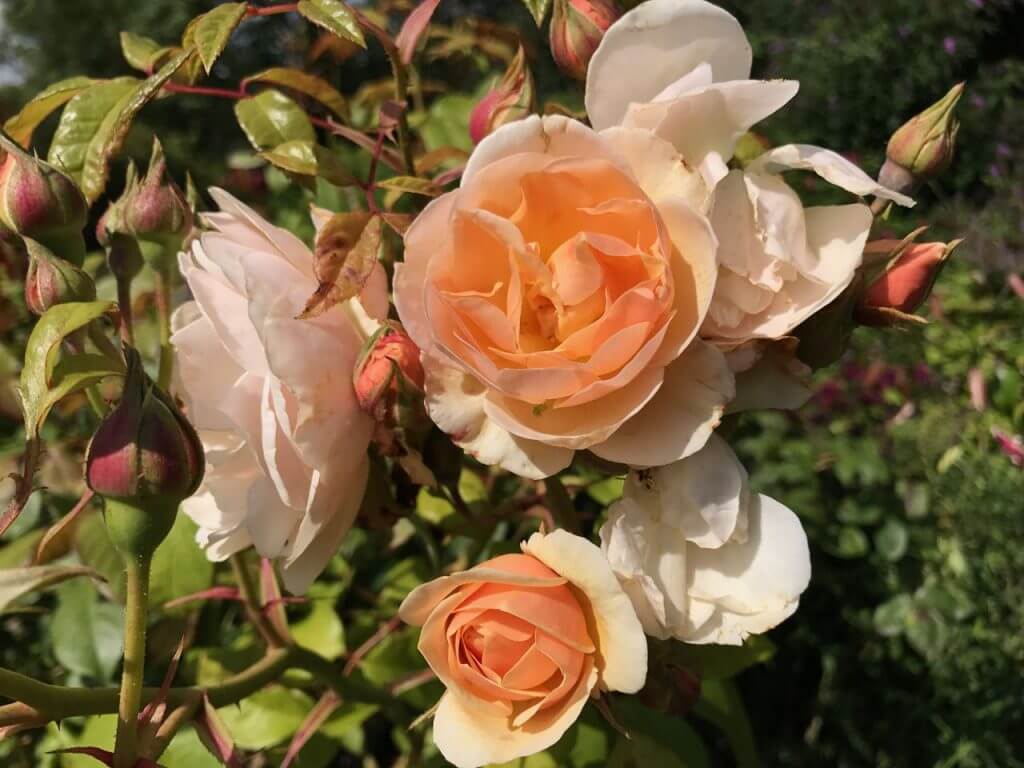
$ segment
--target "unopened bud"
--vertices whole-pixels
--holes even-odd
[[[57,255],[75,264],[81,264],[85,251],[84,240],[81,231],[86,223],[88,208],[85,198],[72,180],[52,166],[25,152],[19,145],[0,135],[0,221],[13,232],[42,243]]]
[[[105,499],[107,528],[113,542],[122,552],[138,556],[151,554],[168,533],[173,524],[178,505],[196,491],[204,475],[204,454],[198,435],[171,399],[154,384],[144,372],[138,352],[125,346],[126,372],[122,396],[118,404],[103,421],[91,441],[86,454],[86,482],[91,489]]]
[[[384,327],[369,339],[355,368],[353,383],[357,399],[362,410],[371,415],[379,422],[385,421],[403,395],[410,392],[423,393],[425,374],[420,359],[420,350],[404,331],[395,327]]]
[[[535,110],[535,89],[532,75],[527,65],[524,49],[520,46],[519,50],[499,83],[476,106],[470,115],[469,128],[470,135],[474,143],[478,143],[499,127],[508,123],[525,118]]]
[[[96,297],[95,285],[91,277],[81,269],[68,261],[58,257],[42,244],[29,238],[23,238],[30,260],[28,272],[26,276],[24,293],[27,306],[34,315],[41,316],[51,307],[62,303],[93,301]]]
[[[961,241],[949,243],[907,243],[895,257],[888,268],[865,289],[857,309],[857,319],[865,325],[889,325],[901,319],[912,319],[912,315],[927,299],[944,264]]]
[[[906,123],[893,134],[887,147],[887,160],[879,178],[881,184],[905,192],[917,183],[933,178],[945,170],[952,161],[959,124],[955,116],[955,110],[964,90],[964,84],[959,82],[942,99]]]
[[[136,237],[139,241],[144,257],[155,266],[162,267],[177,254],[193,226],[192,212],[181,189],[167,176],[167,162],[158,139],[154,138],[153,150],[146,176],[138,183],[130,187],[116,205],[115,214],[121,217],[120,224],[126,232]]]
[[[581,81],[585,80],[589,62],[608,29],[622,14],[614,0],[555,0],[553,16],[550,26],[550,46],[553,58],[564,74]]]

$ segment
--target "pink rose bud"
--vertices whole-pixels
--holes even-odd
[[[535,92],[532,74],[527,66],[524,48],[520,47],[501,80],[476,106],[471,114],[469,122],[469,132],[474,143],[478,143],[500,126],[526,117],[535,110]]]
[[[609,27],[620,17],[621,11],[613,0],[555,0],[554,12],[550,28],[550,47],[555,62],[565,75],[581,81],[585,80],[589,62]]]
[[[0,135],[0,221],[10,230],[24,237],[31,238],[43,244],[59,256],[79,265],[84,257],[85,247],[81,232],[86,223],[88,206],[82,193],[71,179],[52,166],[25,152],[20,146]]]
[[[943,265],[961,241],[955,241],[949,244],[941,243],[910,243],[885,271],[864,292],[858,310],[861,321],[869,325],[888,324],[888,316],[909,316],[919,308],[928,297]]]
[[[161,266],[174,258],[192,229],[193,223],[192,212],[181,189],[167,175],[167,163],[159,140],[154,138],[152,154],[146,176],[129,190],[119,203],[123,207],[120,213],[124,230],[138,239],[144,255],[149,261],[156,260]]]
[[[892,135],[887,148],[887,159],[879,178],[880,183],[898,191],[910,190],[919,183],[935,177],[947,169],[952,161],[959,124],[955,116],[955,110],[964,90],[964,84],[959,82],[942,99],[906,123]]]
[[[156,386],[144,371],[138,353],[130,347],[125,347],[127,369],[121,399],[100,425],[88,448],[86,456],[86,482],[93,491],[106,499],[130,503],[142,508],[174,513],[179,503],[197,490],[204,473],[203,447],[196,432],[180,412],[171,398]]]
[[[978,367],[972,367],[968,373],[968,389],[972,405],[974,409],[980,412],[984,412],[987,408],[987,387],[984,374]]]
[[[354,373],[354,387],[357,399],[363,411],[381,422],[385,420],[404,391],[411,387],[417,392],[423,391],[425,375],[420,359],[420,350],[401,328],[384,327],[368,340]]]
[[[92,301],[97,297],[93,280],[86,272],[69,262],[54,255],[47,247],[26,237],[24,240],[30,260],[29,268],[25,281],[25,300],[30,311],[40,317],[52,306],[69,302]]]
[[[995,426],[991,427],[991,433],[997,442],[1004,455],[1016,466],[1020,467],[1024,466],[1024,443],[1019,436],[1014,436]]]

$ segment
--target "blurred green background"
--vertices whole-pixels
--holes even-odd
[[[1012,0],[746,0],[723,3],[742,20],[755,48],[755,76],[798,78],[802,89],[792,105],[759,128],[770,140],[818,143],[853,157],[871,174],[878,170],[889,133],[960,80],[967,80],[956,164],[941,179],[920,191],[918,208],[897,213],[887,226],[898,237],[927,222],[927,239],[967,238],[942,277],[926,312],[932,322],[922,330],[857,331],[852,349],[838,365],[817,375],[815,398],[800,412],[745,416],[733,439],[758,489],[781,499],[800,514],[811,539],[814,575],[797,615],[769,635],[777,649],[767,663],[750,668],[737,679],[748,713],[729,734],[752,741],[766,766],[957,766],[1024,767],[1024,470],[992,432],[1024,433],[1024,184],[1024,3]],[[118,35],[123,28],[170,43],[189,19],[212,4],[195,0],[3,0],[0,7],[0,117],[6,117],[46,84],[77,74],[108,76],[130,72],[120,55]],[[147,108],[127,150],[143,160],[150,130],[159,133],[178,172],[187,167],[201,184],[225,183],[292,227],[300,228],[309,196],[276,172],[253,166],[228,102],[182,96]],[[247,24],[213,74],[223,85],[271,64],[309,67],[352,96],[364,81],[386,75],[387,63],[373,51],[337,62],[326,55],[309,62],[310,27],[278,17]],[[467,108],[500,68],[496,58],[467,49],[459,59],[435,60],[424,67],[424,131],[469,148],[464,126]],[[9,387],[29,322],[20,297],[20,265],[11,251],[1,251],[0,461],[12,461],[19,448],[17,404]],[[519,3],[444,0],[437,21],[454,24],[472,14],[522,31],[542,96],[572,105],[582,101],[555,72],[544,43]],[[33,619],[0,616],[0,664],[49,677],[68,663]],[[722,732],[690,718],[707,746],[689,765],[729,765],[730,745]],[[19,529],[0,540],[0,560],[11,557]],[[632,756],[616,765],[662,765]],[[831,194],[809,182],[809,199]],[[52,117],[36,139],[45,148]],[[61,511],[34,509],[37,521]],[[331,765],[358,765],[339,756]]]

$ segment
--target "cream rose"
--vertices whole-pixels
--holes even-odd
[[[360,298],[312,320],[295,320],[316,287],[312,252],[293,235],[270,224],[222,190],[210,190],[221,211],[203,216],[207,230],[180,259],[180,269],[195,299],[179,308],[174,316],[172,342],[177,352],[176,389],[203,441],[208,465],[203,487],[181,507],[200,527],[198,537],[211,559],[219,560],[252,545],[262,556],[282,559],[285,585],[292,592],[303,592],[331,558],[359,509],[368,474],[367,448],[373,427],[372,420],[360,410],[352,388],[352,370],[364,340],[387,311],[386,282],[382,271],[374,274]]]
[[[548,476],[569,465],[575,450],[587,449],[606,459],[642,466],[666,464],[701,448],[733,393],[733,379],[720,352],[696,338],[714,289],[716,242],[704,213],[709,203],[705,184],[668,143],[641,129],[614,128],[598,133],[567,117],[530,118],[502,127],[480,143],[468,163],[459,188],[428,205],[407,233],[405,261],[395,269],[395,302],[402,322],[425,356],[427,409],[435,422],[475,458],[533,479]]]
[[[752,126],[778,110],[797,94],[797,82],[750,80],[751,48],[739,23],[727,11],[701,0],[648,0],[624,16],[609,29],[589,66],[586,98],[587,110],[596,129],[618,125],[647,130],[670,142],[691,166],[698,168],[715,195],[711,218],[718,241],[719,274],[714,298],[701,335],[729,349],[754,339],[779,339],[838,296],[853,279],[873,218],[868,207],[858,204],[804,208],[795,192],[777,174],[786,170],[807,169],[857,196],[873,195],[910,206],[912,201],[877,184],[858,168],[834,152],[812,146],[790,145],[772,150],[743,171],[727,169],[738,138]],[[638,72],[638,77],[622,77],[622,71]]]
[[[469,570],[422,585],[409,594],[399,610],[403,621],[422,627],[419,649],[447,689],[434,711],[433,739],[447,760],[461,768],[504,762],[545,750],[556,742],[577,718],[594,689],[634,693],[644,685],[647,668],[647,645],[640,623],[599,548],[582,538],[562,530],[534,535],[523,545],[523,554],[502,555]]]
[[[746,472],[725,442],[714,435],[700,452],[673,465],[629,474],[623,498],[609,509],[609,518],[600,531],[603,550],[649,635],[664,639],[671,637],[691,643],[741,644],[748,635],[764,632],[793,614],[810,579],[810,562],[807,538],[796,515],[774,499],[749,492]]]

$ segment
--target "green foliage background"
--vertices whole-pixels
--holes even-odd
[[[755,76],[798,78],[802,90],[792,105],[762,126],[771,139],[817,143],[854,155],[869,172],[878,169],[890,131],[957,81],[967,79],[957,163],[941,180],[921,191],[919,207],[889,222],[899,235],[928,220],[936,239],[966,234],[967,241],[943,275],[924,331],[860,331],[846,360],[819,375],[816,399],[798,414],[758,414],[741,419],[732,437],[759,490],[778,497],[799,513],[812,541],[813,580],[798,613],[770,636],[776,650],[754,648],[760,662],[730,679],[706,671],[701,699],[676,719],[624,700],[615,714],[635,735],[628,745],[591,712],[554,751],[523,762],[531,768],[547,766],[701,766],[733,763],[796,766],[920,766],[1013,768],[1024,763],[1024,468],[1013,466],[991,436],[990,427],[1024,433],[1024,301],[1008,288],[1006,274],[1024,271],[1024,59],[1016,26],[1024,21],[1024,5],[1014,0],[852,0],[740,0],[724,3],[741,18],[755,47]],[[352,533],[307,605],[289,608],[300,640],[333,659],[359,646],[394,610],[405,591],[435,573],[439,559],[493,555],[534,524],[503,521],[485,529],[429,494],[403,498],[401,488],[392,508],[418,511],[400,524],[385,516]],[[63,0],[5,0],[0,6],[0,116],[5,116],[46,84],[76,74],[126,74],[116,37],[122,28],[170,41],[193,15],[211,6],[199,0],[107,0],[69,4]],[[21,608],[46,610],[0,615],[0,664],[53,682],[108,684],[117,668],[119,641],[117,564],[94,513],[80,524],[65,550],[113,579],[101,593],[86,579],[69,583]],[[239,181],[223,158],[247,147],[227,105],[198,99],[176,99],[147,110],[127,149],[140,157],[148,147],[147,129],[160,133],[176,169],[189,168],[202,183]],[[217,681],[252,658],[254,641],[231,604],[212,604],[200,611],[166,610],[153,631],[156,659],[166,661],[183,629],[195,633],[186,674],[200,683]],[[311,743],[302,766],[384,765],[409,747],[410,737],[370,705],[343,705]],[[46,493],[0,542],[0,568],[22,563],[48,525],[72,506],[76,455],[92,426],[81,411],[53,431]],[[272,687],[224,715],[240,747],[265,751],[274,766],[313,701],[299,685]],[[10,384],[29,325],[21,302],[18,266],[5,250],[0,318],[0,461],[13,462],[21,440]],[[465,113],[496,65],[486,57],[467,55],[469,66],[431,65],[429,74],[451,90],[420,115],[428,141],[465,144]],[[271,63],[301,65],[309,34],[305,26],[258,21],[234,42],[214,74],[227,83]],[[104,717],[0,744],[0,764],[14,766],[78,766],[81,759],[45,756],[49,748],[109,741],[113,725]],[[446,22],[474,12],[523,29],[543,96],[579,103],[555,74],[544,44],[519,4],[445,1],[437,18]],[[191,544],[190,523],[182,520],[163,554],[160,602],[194,592],[221,579]],[[246,175],[248,194],[285,225],[300,228],[308,196],[273,170]],[[381,686],[423,668],[407,629],[376,648],[358,673]],[[387,71],[379,55],[369,53],[328,71],[332,82],[349,95],[360,80]],[[462,476],[463,495],[473,504],[499,510],[517,488],[483,487],[478,473]],[[616,492],[615,482],[589,485],[577,498],[578,512],[592,526]],[[167,765],[213,766],[188,731],[165,757]],[[988,386],[988,406],[979,412],[969,401],[966,376],[977,368]],[[430,684],[403,695],[419,711],[432,704],[440,689]],[[323,190],[322,202],[345,205]],[[830,194],[811,185],[810,196]]]

